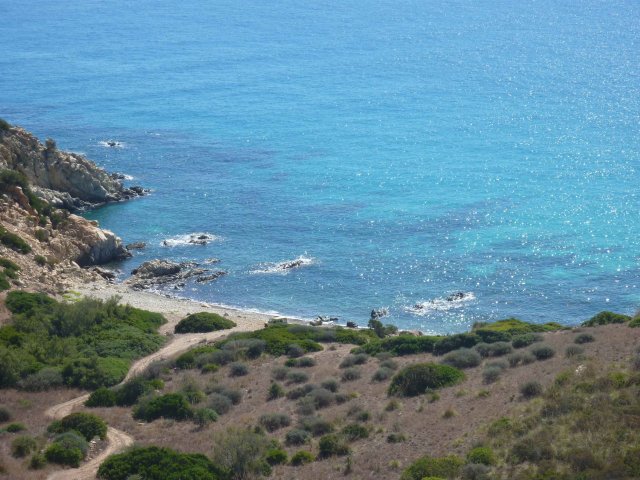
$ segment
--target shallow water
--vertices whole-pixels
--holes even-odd
[[[154,192],[147,198],[103,208],[88,214],[129,241],[146,241],[150,246],[119,267],[126,273],[142,261],[159,257],[199,261],[216,256],[229,274],[210,284],[189,284],[179,295],[220,303],[310,317],[320,314],[365,323],[372,308],[389,307],[389,321],[403,327],[438,332],[464,331],[473,321],[517,316],[530,321],[576,323],[605,308],[632,314],[638,304],[640,233],[638,188],[640,149],[640,8],[636,2],[582,2],[574,7],[547,0],[528,3],[455,1],[444,6],[415,1],[283,2],[189,2],[113,1],[8,3],[2,5],[4,53],[0,56],[0,116],[43,137],[55,137],[62,148],[83,152],[108,169],[125,173]],[[208,232],[217,238],[205,246],[180,243],[180,237],[198,232]],[[473,299],[449,305],[444,298],[457,291],[473,294]],[[302,257],[308,260],[298,268],[282,271],[276,264]],[[115,149],[103,143],[110,140],[121,142]]]

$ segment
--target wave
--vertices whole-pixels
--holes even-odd
[[[220,241],[221,237],[205,232],[197,232],[193,233],[185,234],[172,237],[162,240],[161,246],[170,247],[194,245],[205,245],[213,241]]]
[[[440,297],[433,299],[419,302],[411,306],[405,307],[404,310],[415,315],[424,316],[437,311],[447,311],[460,308],[464,306],[468,303],[476,299],[476,297],[473,292],[456,292],[445,297]]]
[[[122,142],[114,140],[106,140],[104,141],[100,141],[99,140],[98,145],[108,148],[125,148],[126,146],[124,142]]]
[[[314,258],[302,255],[294,259],[275,263],[263,263],[249,273],[256,274],[288,274],[291,270],[306,266],[312,265],[316,262]]]

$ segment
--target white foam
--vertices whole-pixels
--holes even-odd
[[[183,234],[168,238],[161,241],[160,245],[165,247],[188,246],[194,246],[205,245],[214,241],[220,241],[221,237],[205,232],[195,232],[193,233]]]
[[[411,306],[404,307],[404,310],[415,315],[421,316],[425,316],[431,313],[439,311],[447,311],[464,307],[468,303],[476,299],[476,298],[473,292],[462,292],[461,296],[454,294],[447,297],[438,297],[434,299],[419,302]]]
[[[125,148],[126,146],[124,142],[117,141],[113,140],[107,140],[105,141],[100,141],[99,140],[98,145],[108,148]]]
[[[288,260],[275,263],[265,263],[261,264],[256,268],[249,272],[253,274],[279,274],[284,275],[288,274],[291,270],[307,266],[312,265],[316,262],[314,258],[302,255],[292,260]]]

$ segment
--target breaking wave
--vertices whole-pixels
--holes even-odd
[[[445,297],[440,297],[433,299],[419,302],[411,306],[404,307],[404,310],[415,315],[424,316],[434,312],[443,311],[447,311],[460,308],[472,301],[476,299],[476,297],[473,292],[457,292]]]
[[[302,255],[294,259],[275,263],[263,263],[249,272],[253,274],[286,274],[293,269],[312,265],[316,262],[314,258]]]
[[[214,241],[220,241],[221,237],[205,232],[196,232],[194,233],[184,234],[168,238],[161,241],[161,246],[170,247],[182,246],[197,245],[205,245]]]

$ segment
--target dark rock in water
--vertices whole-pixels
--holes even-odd
[[[115,180],[125,180],[126,178],[126,176],[124,174],[116,172],[110,174],[110,176]]]
[[[204,239],[191,239],[187,242],[190,244],[199,245],[207,245],[208,241]]]
[[[352,321],[348,321],[346,324],[346,327],[349,328],[356,328],[358,327],[357,323],[356,323]]]
[[[144,249],[146,247],[146,243],[144,242],[135,242],[133,243],[127,244],[125,248],[128,250],[140,249]]]
[[[182,268],[181,264],[166,260],[154,260],[145,262],[137,268],[132,271],[130,274],[145,278],[157,277],[170,275],[174,275],[180,272]]]
[[[383,317],[388,315],[388,309],[384,308],[379,308],[381,309],[374,309],[371,311],[370,318],[371,320],[375,320]]]
[[[197,235],[197,240],[209,240],[211,237],[209,235],[203,234],[198,236]]]
[[[296,260],[280,263],[279,267],[283,269],[290,269],[298,267],[303,265],[304,264],[303,260],[297,259]]]
[[[227,272],[225,271],[217,271],[212,274],[200,276],[196,278],[196,282],[199,283],[203,283],[213,281],[227,274]]]
[[[209,259],[205,259],[203,263],[206,264],[215,264],[220,263],[221,260],[217,258],[207,258]]]
[[[113,271],[97,267],[95,267],[91,270],[96,273],[111,283],[115,282],[116,276],[116,275]]]
[[[467,295],[463,292],[456,292],[446,297],[446,301],[452,302],[464,299],[466,296]]]
[[[154,260],[143,263],[140,267],[132,271],[132,277],[125,282],[134,289],[141,290],[157,286],[166,285],[182,288],[185,284],[184,280],[194,277],[202,276],[208,271],[199,267],[193,262],[186,262],[178,263],[166,260]]]

